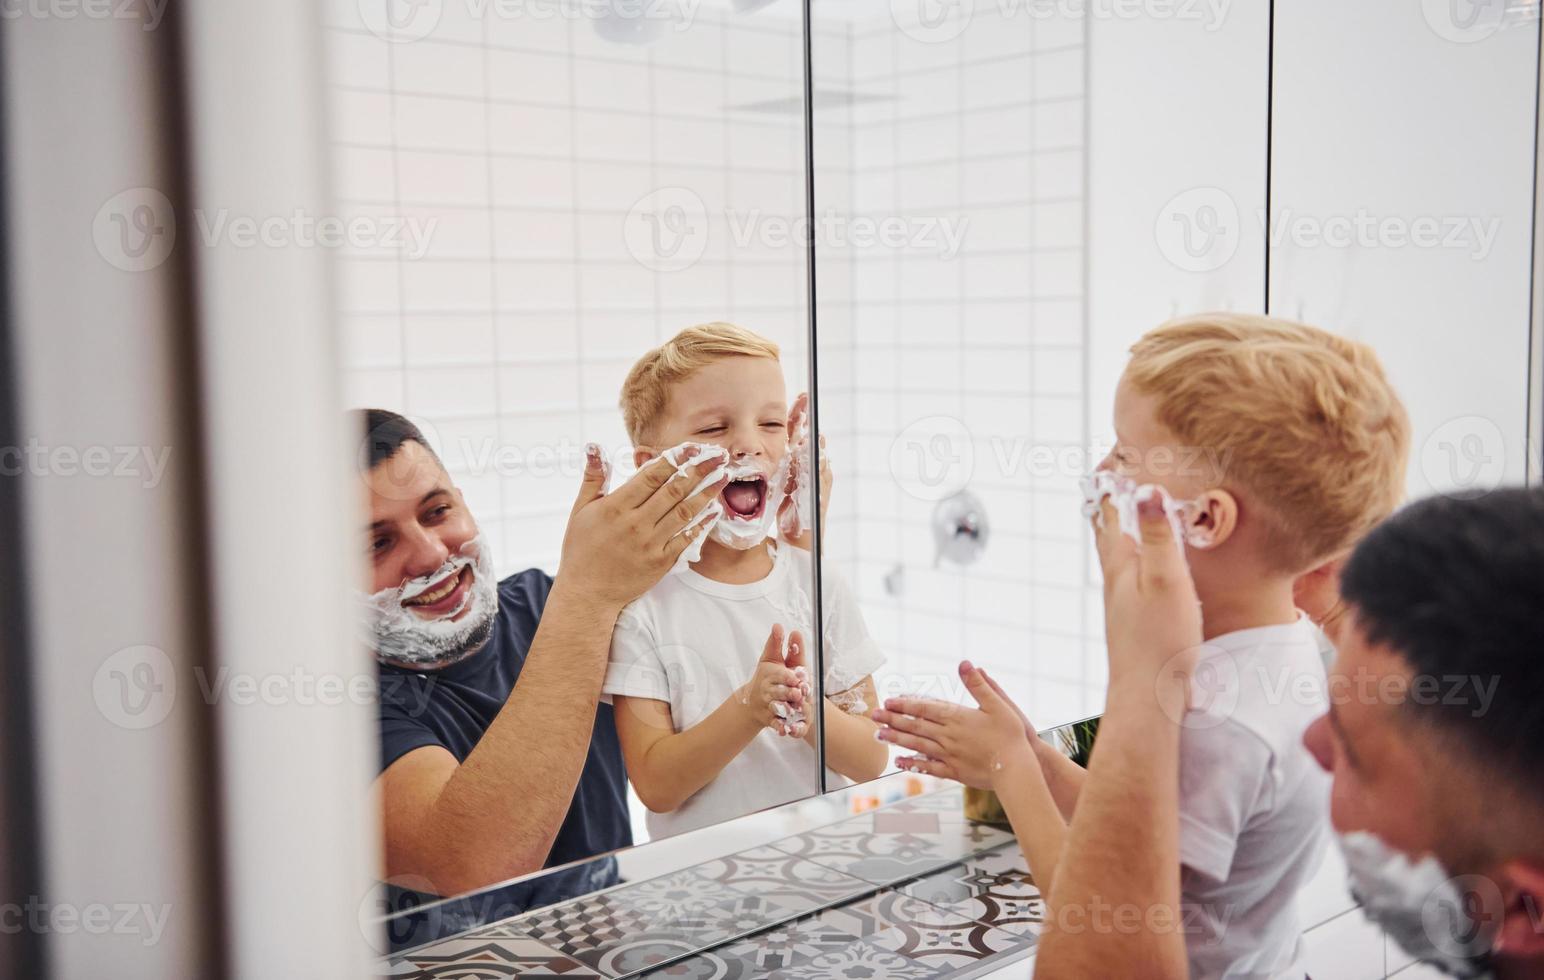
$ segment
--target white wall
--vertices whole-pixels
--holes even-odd
[[[1414,436],[1408,488],[1412,497],[1457,489],[1487,489],[1525,479],[1538,6],[1517,7],[1502,17],[1500,4],[1474,4],[1475,26],[1460,29],[1445,4],[1349,4],[1310,0],[1278,7],[1273,141],[1271,313],[1307,319],[1374,345],[1410,411]],[[1329,235],[1343,233],[1349,222],[1363,225],[1347,245]],[[1410,234],[1424,225],[1430,237]]]
[[[605,40],[583,4],[550,0],[514,7],[521,16],[501,17],[500,5],[448,0],[437,20],[411,24],[410,40],[384,41],[353,0],[338,0],[327,7],[335,189],[346,215],[398,215],[434,231],[422,256],[394,248],[358,248],[343,257],[338,308],[343,331],[346,402],[399,410],[426,425],[493,546],[501,574],[535,565],[554,571],[586,441],[600,441],[619,462],[630,456],[616,401],[625,372],[640,355],[687,324],[727,318],[780,343],[791,396],[806,388],[808,319],[804,248],[795,240],[775,238],[777,220],[804,213],[802,50],[796,3],[784,0],[754,15],[736,15],[727,4],[704,4],[688,19],[660,25],[660,39],[641,47]],[[676,219],[655,248],[645,211]]]

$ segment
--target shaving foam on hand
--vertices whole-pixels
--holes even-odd
[[[661,454],[676,470],[671,479],[686,478],[688,468],[709,459],[718,458],[725,460],[724,464],[716,467],[696,485],[688,496],[693,496],[719,480],[729,471],[727,450],[720,446],[691,442],[686,442],[666,450]],[[716,498],[684,528],[678,534],[684,534],[699,528],[710,532],[723,515],[723,504]],[[700,532],[678,559],[677,568],[700,560],[702,549],[708,534]],[[686,451],[693,448],[697,450],[696,456],[688,457]]]
[[[787,493],[792,504],[779,516],[779,526],[784,535],[790,538],[796,538],[812,525],[813,498],[812,485],[809,476],[812,470],[812,458],[807,415],[801,415],[796,430],[790,434],[790,446],[773,480],[775,486],[786,489],[792,481],[792,489]]]
[[[1153,484],[1137,484],[1128,477],[1106,470],[1100,470],[1080,480],[1084,497],[1083,514],[1085,518],[1097,518],[1102,515],[1101,504],[1105,498],[1109,498],[1117,513],[1120,530],[1140,545],[1141,537],[1138,504],[1156,495],[1160,499],[1177,545],[1188,543],[1196,547],[1207,547],[1211,542],[1200,532],[1188,533],[1185,528],[1184,516],[1195,507],[1195,502],[1175,500],[1163,487]]]

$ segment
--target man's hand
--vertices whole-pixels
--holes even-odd
[[[802,710],[809,699],[808,682],[794,669],[803,664],[804,644],[801,632],[795,630],[789,637],[789,650],[786,659],[783,652],[783,627],[774,625],[751,679],[736,692],[735,698],[760,727],[770,728],[781,735],[802,738],[808,729],[808,720],[789,726],[787,719],[793,710]]]
[[[980,709],[932,699],[895,698],[887,700],[884,709],[873,711],[871,717],[885,727],[880,729],[879,739],[919,753],[921,757],[897,760],[900,768],[959,781],[977,788],[992,789],[998,780],[1025,764],[1035,765],[1030,739],[1035,737],[1024,715],[984,674],[967,661],[959,667],[961,678]]]
[[[564,537],[558,583],[618,609],[644,593],[664,576],[701,530],[699,526],[682,533],[713,501],[727,482],[727,476],[693,496],[690,491],[722,461],[713,457],[690,466],[681,477],[664,457],[654,459],[617,490],[608,494],[604,491],[606,472],[598,445],[587,447],[586,471]]]
[[[1190,573],[1157,494],[1138,502],[1141,546],[1120,531],[1116,510],[1107,498],[1093,524],[1104,581],[1105,618],[1111,690],[1129,684],[1156,691],[1163,697],[1185,692],[1195,656],[1203,640],[1201,610]]]

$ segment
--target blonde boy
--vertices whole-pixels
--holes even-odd
[[[1116,394],[1113,417],[1118,441],[1100,468],[1163,487],[1176,500],[1189,502],[1181,513],[1187,558],[1201,604],[1205,645],[1181,735],[1181,879],[1191,976],[1303,978],[1301,936],[1294,910],[1296,892],[1319,863],[1327,841],[1327,779],[1300,744],[1303,731],[1328,705],[1315,625],[1294,606],[1294,586],[1302,576],[1337,560],[1395,507],[1402,493],[1410,432],[1405,412],[1369,347],[1299,324],[1257,315],[1207,314],[1166,323],[1138,340]],[[947,709],[911,699],[890,702],[873,717],[892,726],[880,736],[922,753],[909,767],[992,787],[1001,795],[1042,890],[1054,901],[1055,867],[1084,772],[1033,736],[1033,727],[984,673],[966,663],[960,672],[983,710]]]
[[[776,527],[774,479],[789,448],[789,410],[778,347],[749,331],[723,322],[685,329],[632,367],[619,399],[638,465],[687,441],[724,448],[734,469],[718,500],[734,534],[708,533],[698,561],[677,569],[625,609],[618,621],[603,692],[612,699],[628,776],[647,809],[651,837],[675,834],[806,796],[812,791],[818,764],[813,723],[788,724],[791,717],[815,715],[807,675],[815,668],[806,641],[814,626],[809,553],[760,533]],[[884,659],[867,633],[852,594],[831,570],[824,570],[822,599],[826,665],[822,713],[828,765],[837,775],[860,780],[878,777],[888,756],[865,713],[878,701],[871,675]]]

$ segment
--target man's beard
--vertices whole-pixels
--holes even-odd
[[[481,649],[491,636],[499,603],[490,551],[480,536],[469,541],[437,571],[370,595],[358,594],[368,640],[381,663],[415,671],[435,671],[453,665]],[[470,565],[474,578],[459,607],[432,621],[418,616],[403,602],[423,593],[431,586],[459,574]],[[453,618],[464,611],[459,621]]]
[[[1432,855],[1415,861],[1393,849],[1372,833],[1356,832],[1337,836],[1347,863],[1351,891],[1368,919],[1379,925],[1407,954],[1454,977],[1479,978],[1492,976],[1492,943],[1503,910],[1501,896],[1495,884],[1473,876],[1451,877]]]

